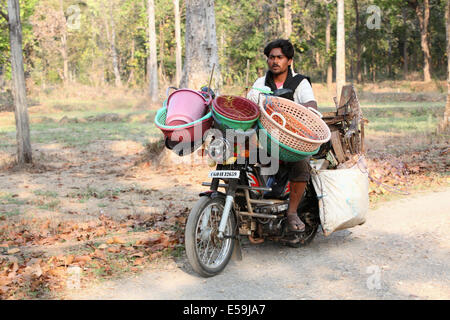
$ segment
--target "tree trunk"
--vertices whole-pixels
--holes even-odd
[[[15,108],[16,136],[18,150],[17,155],[19,164],[30,163],[32,162],[32,152],[30,140],[29,123],[24,70],[23,62],[22,39],[22,32],[20,18],[20,13],[19,0],[8,0],[8,8],[9,22],[11,55],[12,85]]]
[[[290,39],[289,38],[292,32],[292,24],[291,5],[291,0],[284,0],[284,35],[286,39]]]
[[[3,66],[0,66],[0,92],[4,90],[3,89],[5,85],[4,75]]]
[[[110,11],[111,33],[111,43],[110,41],[111,48],[112,60],[113,64],[113,68],[115,79],[115,83],[116,87],[121,87],[122,83],[119,68],[119,62],[116,45],[115,42],[116,36],[114,19],[112,11],[112,5],[110,2],[110,8],[109,6]]]
[[[406,79],[408,75],[408,41],[409,35],[407,23],[407,17],[406,8],[403,7],[402,10],[403,23],[405,28],[404,40],[403,53],[403,64],[404,78]]]
[[[176,82],[175,86],[179,86],[182,74],[182,57],[181,36],[180,17],[179,0],[173,0],[174,4],[175,22],[175,29],[176,51]]]
[[[389,37],[388,42],[388,55],[387,68],[388,78],[391,78],[392,74],[392,44],[390,36],[390,32],[388,36]]]
[[[149,84],[149,94],[152,102],[158,102],[158,80],[157,57],[156,29],[155,26],[155,9],[154,0],[148,0],[147,3],[148,5],[147,10],[149,26],[148,32],[149,40],[149,53],[147,65],[148,70]]]
[[[329,10],[327,5],[327,1],[325,6],[326,20],[326,42],[327,62],[328,66],[327,67],[327,84],[328,90],[331,90],[332,86],[333,78],[333,72],[332,63],[330,55],[331,35],[331,28],[330,15]]]
[[[131,50],[131,60],[133,61],[133,65],[131,67],[130,73],[128,78],[127,85],[130,86],[134,80],[134,73],[135,65],[134,61],[135,57],[135,40],[133,37],[132,41]]]
[[[159,79],[163,84],[164,87],[166,83],[166,78],[164,64],[164,57],[165,53],[164,48],[164,41],[165,43],[163,28],[162,24],[160,24],[159,27],[159,42],[160,40],[159,47],[159,70]]]
[[[214,63],[215,65],[214,76],[215,84],[215,88],[220,87],[221,82],[216,34],[214,4],[214,0],[186,0],[186,53],[182,79],[180,86],[198,89],[209,82],[210,74]]]
[[[441,126],[443,130],[448,130],[449,126],[450,118],[450,0],[447,0],[446,15],[445,13],[446,23],[446,29],[447,51],[447,85],[448,89],[446,107],[445,109],[444,118],[441,124]]]
[[[428,27],[430,14],[429,5],[429,0],[424,0],[423,10],[421,10],[421,5],[419,4],[415,7],[418,18],[419,19],[421,35],[421,45],[423,53],[424,61],[423,69],[424,75],[424,82],[431,82],[430,65],[430,61],[431,59],[429,45],[429,40]]]
[[[64,86],[68,86],[67,85],[69,81],[69,65],[68,58],[67,37],[67,26],[65,22],[63,25],[62,31],[61,42],[61,53],[63,61],[63,78]],[[63,4],[63,0],[59,1],[60,8],[60,12],[65,21],[65,14]]]
[[[336,62],[336,86],[338,103],[340,100],[341,92],[342,88],[345,84],[346,80],[345,67],[345,31],[344,8],[344,0],[337,0],[337,39]]]
[[[356,47],[356,79],[358,83],[362,83],[361,64],[361,51],[360,30],[360,22],[358,4],[358,0],[354,0],[354,5],[356,17],[355,33]]]

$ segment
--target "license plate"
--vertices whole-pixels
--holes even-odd
[[[234,179],[238,179],[240,175],[240,171],[238,170],[217,170],[209,172],[208,178],[215,178]]]

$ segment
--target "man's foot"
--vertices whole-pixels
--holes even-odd
[[[305,225],[298,216],[297,213],[288,214],[290,213],[287,214],[288,225],[288,229],[289,231],[298,232],[303,232],[305,229]]]

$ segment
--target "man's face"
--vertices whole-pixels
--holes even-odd
[[[282,48],[275,48],[270,51],[270,53],[267,61],[269,68],[269,70],[275,75],[283,74],[283,73],[287,72],[288,68],[292,62],[292,59],[288,59],[283,53],[281,49]]]

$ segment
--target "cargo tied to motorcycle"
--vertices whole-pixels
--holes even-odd
[[[362,155],[353,167],[346,169],[324,170],[312,170],[312,181],[319,200],[319,211],[322,229],[325,237],[336,231],[353,227],[362,224],[366,221],[366,217],[369,207],[369,199],[368,192],[369,184],[367,168],[364,157]]]

